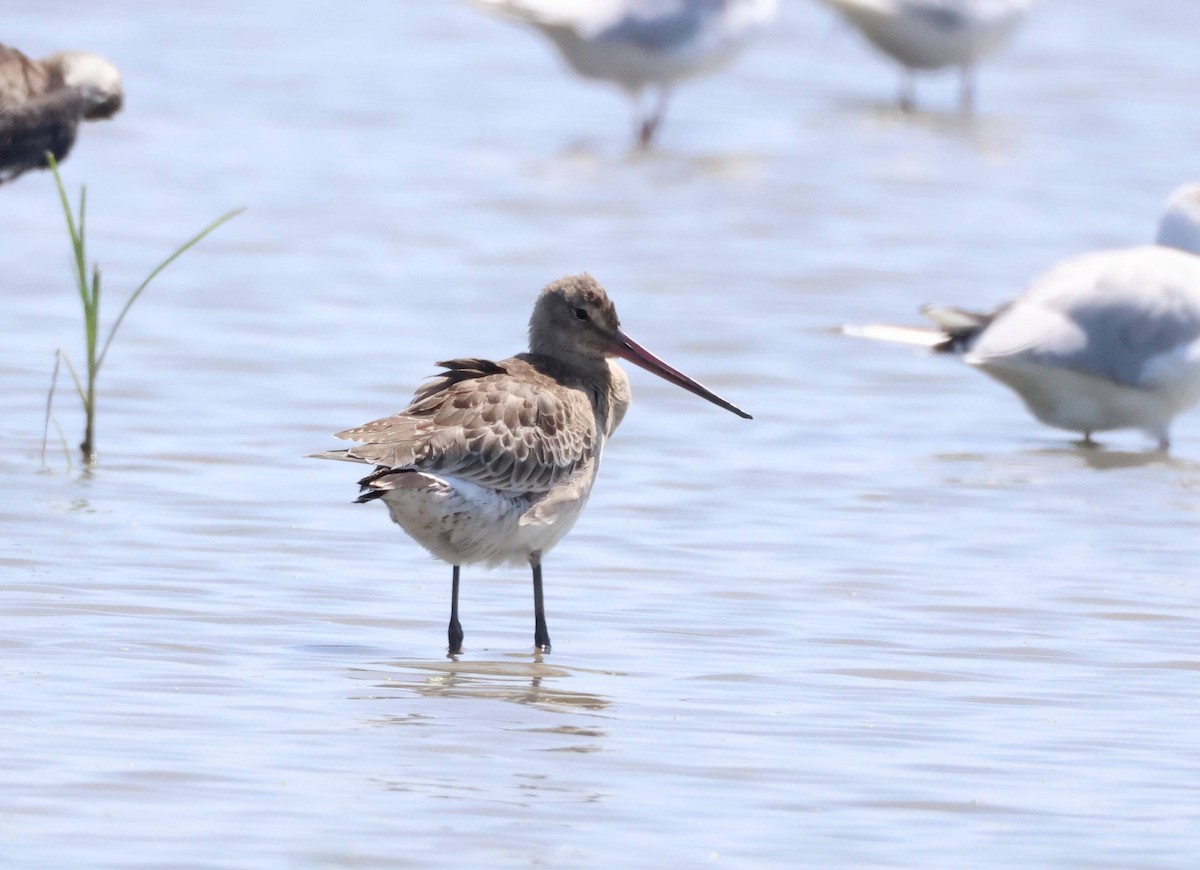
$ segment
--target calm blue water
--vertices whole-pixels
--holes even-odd
[[[921,82],[922,114],[895,114],[896,73],[814,3],[785,2],[777,28],[727,73],[679,90],[656,152],[629,155],[630,111],[618,92],[571,78],[537,37],[452,1],[147,4],[1,3],[5,41],[36,55],[75,45],[110,55],[126,76],[127,108],[115,121],[88,127],[63,170],[71,188],[87,183],[92,257],[104,268],[108,313],[174,245],[230,207],[250,209],[172,267],[133,310],[100,377],[99,468],[85,476],[55,444],[40,463],[42,414],[56,347],[82,360],[79,315],[53,183],[42,173],[1,188],[0,537],[0,852],[5,866],[28,868],[1005,866],[1188,867],[1200,860],[1200,537],[1200,413],[1179,420],[1172,459],[1145,458],[1140,434],[1116,433],[1097,454],[1034,422],[1005,390],[950,360],[835,335],[842,322],[915,322],[922,302],[994,305],[1063,256],[1149,239],[1163,198],[1181,181],[1200,178],[1199,8],[1190,3],[1068,0],[1040,4],[1007,53],[981,71],[978,117],[957,118],[953,77]],[[334,444],[329,433],[399,409],[440,358],[517,352],[536,291],[555,276],[586,269],[608,287],[632,336],[757,416],[744,422],[643,373],[584,519],[545,565],[553,654],[534,656],[527,572],[464,569],[465,655],[444,658],[450,573],[392,527],[378,505],[353,505],[355,468],[302,458]],[[54,418],[71,444],[83,425],[62,381]]]

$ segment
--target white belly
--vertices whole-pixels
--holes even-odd
[[[1138,388],[1123,386],[1107,380],[1088,376],[1071,370],[1046,367],[976,363],[978,367],[1018,393],[1034,416],[1046,424],[1071,431],[1087,433],[1126,428],[1140,429],[1160,438],[1165,438],[1172,419],[1200,398],[1197,389],[1200,385],[1195,379]]]
[[[555,499],[554,510],[541,512],[538,518],[530,518],[529,511],[538,505],[538,496],[500,492],[457,478],[414,472],[403,487],[390,490],[382,496],[393,521],[434,556],[450,564],[486,563],[489,567],[504,564],[528,564],[531,554],[547,552],[570,531],[586,503],[591,486],[582,487],[577,497]]]

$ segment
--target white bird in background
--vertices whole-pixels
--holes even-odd
[[[59,162],[65,158],[73,146],[80,123],[85,120],[110,118],[121,108],[123,101],[122,79],[114,65],[100,55],[75,51],[61,52],[41,60],[34,60],[15,49],[0,44],[0,184],[30,170],[47,167],[46,152],[50,152]]]
[[[473,0],[476,4],[536,28],[553,42],[569,66],[580,76],[614,82],[631,95],[637,115],[637,140],[641,147],[649,146],[662,122],[671,90],[677,82],[723,68],[775,18],[779,0]],[[645,100],[648,91],[654,92],[648,107]]]
[[[839,13],[878,49],[899,63],[903,69],[899,101],[903,110],[910,111],[915,107],[915,71],[958,67],[961,71],[960,107],[967,112],[974,104],[974,72],[977,64],[1000,49],[1006,43],[1034,0],[818,0]]]
[[[986,315],[952,308],[928,306],[922,311],[937,324],[937,329],[877,325],[844,329],[849,335],[923,345],[940,351],[964,353],[964,360],[1017,392],[1036,419],[1051,426],[1081,433],[1087,443],[1094,432],[1131,428],[1140,429],[1157,439],[1161,450],[1170,447],[1169,426],[1177,415],[1200,401],[1200,184],[1188,184],[1170,196],[1154,245],[1090,253],[1064,262],[1037,279],[1023,295]]]

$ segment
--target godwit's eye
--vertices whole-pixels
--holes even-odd
[[[583,320],[589,320],[589,314],[585,309],[581,308],[575,308],[575,315],[578,319]]]

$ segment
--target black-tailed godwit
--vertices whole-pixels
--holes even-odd
[[[526,563],[532,566],[536,648],[547,652],[551,646],[545,618],[541,560],[567,533],[583,510],[596,478],[605,444],[623,418],[631,399],[628,378],[612,358],[623,358],[742,417],[747,414],[644,349],[621,331],[615,307],[599,284],[586,274],[557,280],[540,292],[529,325],[529,351],[498,362],[471,358],[438,363],[446,370],[419,389],[410,405],[401,412],[336,434],[358,444],[352,448],[315,454],[320,458],[348,460],[375,466],[360,482],[359,502],[382,500],[396,523],[437,558],[452,565],[452,598],[448,636],[450,653],[461,652],[463,636],[458,610],[460,565]]]

